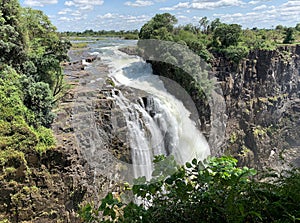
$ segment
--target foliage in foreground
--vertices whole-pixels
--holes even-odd
[[[298,222],[300,219],[300,174],[299,170],[294,170],[290,172],[286,172],[281,176],[272,176],[272,182],[257,181],[253,179],[256,174],[256,170],[245,167],[243,168],[237,168],[237,160],[229,157],[211,158],[203,163],[194,159],[191,163],[187,163],[183,166],[177,165],[172,157],[156,157],[155,164],[155,169],[153,173],[153,179],[147,182],[144,177],[136,179],[136,183],[130,190],[140,202],[126,202],[125,195],[117,196],[110,193],[102,200],[101,206],[95,209],[89,204],[81,208],[80,215],[85,222],[142,222],[146,223],[165,222],[258,222]]]

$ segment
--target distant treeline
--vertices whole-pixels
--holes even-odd
[[[155,39],[175,42],[184,45],[186,45],[197,54],[208,62],[213,60],[213,55],[217,53],[219,55],[221,54],[234,62],[238,62],[248,54],[252,50],[262,49],[265,50],[275,50],[279,45],[286,44],[300,44],[300,22],[294,27],[286,27],[278,24],[274,29],[258,29],[260,28],[244,29],[240,24],[230,24],[224,23],[218,18],[210,22],[207,17],[202,17],[196,25],[195,24],[177,25],[178,20],[175,16],[168,13],[156,15],[146,23],[142,27],[139,33],[139,39]]]
[[[139,29],[127,31],[123,30],[118,31],[112,30],[106,31],[108,30],[93,31],[95,30],[89,29],[91,30],[86,30],[82,32],[67,31],[61,33],[62,36],[71,37],[86,37],[103,36],[114,37],[118,37],[126,39],[138,39]]]

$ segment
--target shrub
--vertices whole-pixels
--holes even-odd
[[[138,204],[134,202],[125,203],[121,201],[124,195],[118,196],[114,196],[110,193],[104,198],[99,208],[95,209],[89,204],[82,208],[79,215],[87,222],[95,221],[104,222],[141,222],[145,223],[166,222],[251,222],[297,222],[300,218],[300,197],[298,192],[300,188],[300,171],[296,170],[284,174],[271,183],[256,181],[252,177],[256,175],[256,170],[245,167],[241,168],[237,168],[237,160],[230,157],[210,158],[204,163],[195,159],[190,163],[186,163],[184,167],[177,165],[172,157],[167,158],[160,156],[155,159],[153,178],[147,183],[145,177],[138,178],[132,188],[133,193],[139,201]]]

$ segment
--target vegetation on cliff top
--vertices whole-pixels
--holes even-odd
[[[1,1],[0,8],[0,28],[1,32],[0,51],[0,73],[1,77],[0,88],[0,107],[1,105],[0,114],[2,125],[5,129],[1,130],[3,149],[10,147],[21,150],[28,145],[22,144],[20,140],[14,139],[13,134],[16,129],[20,128],[19,137],[23,136],[28,139],[27,135],[35,135],[41,133],[40,135],[44,135],[41,131],[45,131],[53,121],[54,115],[51,111],[55,101],[62,92],[64,87],[62,70],[59,62],[67,59],[67,51],[70,47],[70,43],[61,39],[55,28],[47,17],[42,12],[28,8],[21,8],[18,1]],[[32,145],[36,145],[42,141],[37,138],[36,140],[32,140]],[[7,126],[12,126],[11,133],[9,133]],[[11,142],[15,140],[15,144]],[[12,146],[8,146],[8,142]],[[8,137],[13,139],[8,140]]]
[[[284,27],[279,25],[274,29],[260,29],[256,28],[250,29],[243,29],[239,24],[230,24],[222,23],[218,18],[210,22],[205,16],[200,20],[198,25],[193,25],[191,24],[176,26],[177,21],[176,17],[168,13],[157,14],[141,28],[139,35],[139,39],[157,39],[175,42],[186,45],[197,54],[207,61],[214,59],[212,54],[216,53],[221,54],[234,62],[238,62],[242,58],[246,56],[250,50],[262,49],[271,50],[276,49],[277,46],[283,44],[290,44],[300,42],[300,23],[293,27]]]
[[[91,30],[86,30],[82,32],[74,32],[70,31],[62,32],[61,34],[62,36],[70,38],[72,40],[83,40],[88,37],[112,37],[128,39],[138,39],[138,36],[139,30],[134,30],[128,31],[122,30],[118,31],[112,30],[108,31],[104,30],[97,31]]]

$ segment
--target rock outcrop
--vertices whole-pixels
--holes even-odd
[[[71,223],[82,222],[77,213],[83,201],[89,201],[98,204],[100,200],[109,189],[112,190],[115,186],[113,182],[99,172],[95,173],[91,165],[87,161],[83,149],[79,143],[74,132],[74,104],[78,98],[78,95],[83,94],[83,87],[93,78],[90,73],[83,69],[81,58],[75,60],[65,65],[67,82],[73,86],[60,102],[59,106],[55,112],[57,116],[52,126],[57,140],[57,147],[48,149],[45,153],[39,153],[33,149],[25,153],[24,157],[17,154],[11,154],[12,159],[7,161],[10,168],[0,170],[0,187],[1,191],[0,202],[0,222],[34,222],[41,223],[62,222]],[[108,73],[108,68],[99,61],[97,72],[105,77]],[[86,57],[85,61],[93,62],[97,58],[93,57]],[[12,170],[11,166],[15,167],[12,173],[6,171]],[[101,107],[105,107],[105,103],[100,103]]]
[[[273,168],[279,170],[288,168],[289,164],[295,165],[299,165],[300,149],[300,133],[299,129],[300,123],[299,105],[300,91],[300,45],[294,46],[281,47],[276,50],[257,50],[250,53],[247,58],[243,60],[238,64],[228,61],[223,55],[215,55],[215,60],[212,64],[212,71],[217,78],[221,85],[226,103],[228,119],[226,123],[226,141],[219,152],[214,152],[214,154],[227,154],[232,155],[239,159],[241,165],[247,165],[261,169],[268,168]],[[193,90],[191,95],[198,109],[203,131],[209,131],[210,120],[210,110],[205,98],[200,97]],[[184,81],[180,81],[180,76],[174,76],[174,71],[170,65],[154,61],[149,61],[153,66],[154,73],[167,77],[179,82],[185,89]]]
[[[299,165],[300,149],[300,134],[299,130],[300,122],[299,104],[300,92],[300,45],[295,46],[282,47],[272,51],[264,50],[258,50],[250,53],[247,59],[243,60],[239,65],[232,64],[222,57],[216,57],[213,67],[217,77],[221,82],[229,116],[227,132],[227,142],[224,146],[224,152],[234,155],[240,159],[242,165],[250,165],[261,169],[266,167],[270,167],[278,170],[286,168],[290,164]]]

